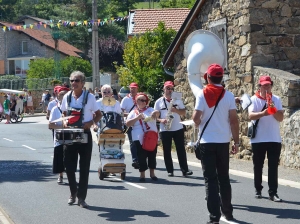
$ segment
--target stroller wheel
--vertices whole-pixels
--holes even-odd
[[[105,174],[100,167],[98,170],[98,175],[100,180],[103,180],[105,176]]]
[[[122,172],[124,173],[121,173],[121,180],[125,180],[126,174],[126,172]]]

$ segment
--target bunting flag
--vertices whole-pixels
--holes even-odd
[[[45,29],[48,25],[52,28],[56,27],[59,28],[62,26],[66,27],[81,26],[91,26],[93,25],[102,26],[106,24],[112,24],[115,22],[119,22],[128,19],[128,18],[130,16],[120,17],[117,18],[113,17],[109,19],[108,18],[92,20],[86,20],[74,22],[75,21],[59,20],[55,20],[58,21],[52,20],[24,25],[20,26],[22,25],[11,26],[9,27],[3,26],[2,29],[5,33],[8,29],[9,31],[14,30],[18,30],[22,29],[26,30],[26,28],[28,28],[32,29],[36,26],[39,30],[40,29],[42,25]]]

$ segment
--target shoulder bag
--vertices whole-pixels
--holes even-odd
[[[251,139],[255,138],[257,129],[257,126],[260,119],[256,120],[254,124],[251,120],[251,126],[248,127],[247,137],[251,138]],[[262,112],[265,108],[266,110],[266,104],[265,104],[261,111]]]
[[[150,128],[146,122],[145,123],[147,131],[145,132],[141,119],[139,119],[139,121],[142,127],[144,133],[143,140],[142,148],[147,151],[154,151],[157,145],[158,139],[158,133],[152,130],[147,130],[150,129]],[[138,116],[138,113],[136,109],[135,112]]]
[[[200,141],[205,130],[215,111],[223,94],[224,90],[224,88],[220,95],[217,101],[214,109],[210,117],[205,124],[203,128],[199,138],[196,143],[194,147],[195,154],[197,159],[201,160],[200,144]]]

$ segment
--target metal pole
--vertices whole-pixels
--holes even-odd
[[[92,23],[92,49],[93,57],[92,61],[93,75],[93,88],[94,90],[97,85],[96,80],[99,75],[99,59],[98,34],[98,27],[97,23],[98,19],[97,12],[97,0],[92,0],[92,16],[94,23],[93,25]]]

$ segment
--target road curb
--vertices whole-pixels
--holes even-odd
[[[14,223],[2,208],[0,206],[0,224],[14,224]]]

